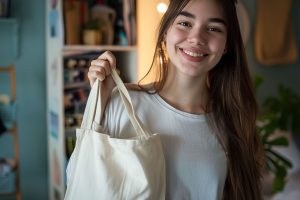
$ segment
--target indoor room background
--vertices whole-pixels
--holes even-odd
[[[52,72],[51,65],[63,66],[63,45],[60,39],[61,35],[54,35],[62,33],[62,18],[58,11],[58,18],[50,16],[54,9],[61,10],[62,0],[57,0],[57,8],[50,7],[53,0],[11,0],[10,11],[11,22],[0,17],[0,67],[14,64],[16,80],[16,104],[17,108],[16,119],[18,126],[19,146],[20,186],[22,199],[29,200],[45,200],[59,196],[60,188],[52,187],[53,181],[53,165],[52,154],[50,146],[57,144],[51,138],[59,137],[49,130],[49,126],[53,126],[57,116],[50,110],[54,103],[52,101],[62,101],[52,97],[52,92],[58,95],[63,92],[55,88],[62,88],[62,80],[50,73],[62,73],[62,69]],[[286,86],[300,95],[300,55],[300,15],[299,11],[300,1],[293,0],[290,13],[290,19],[293,24],[295,36],[295,43],[298,48],[298,58],[294,61],[288,61],[284,64],[275,64],[269,65],[259,62],[255,53],[255,36],[258,2],[264,0],[241,0],[249,17],[249,37],[246,44],[246,49],[250,70],[253,77],[259,76],[263,78],[263,82],[259,88],[257,95],[257,99],[260,105],[267,97],[277,95],[279,84]],[[152,0],[137,0],[136,13],[136,46],[123,50],[116,50],[120,63],[125,62],[128,66],[135,67],[121,70],[126,80],[135,82],[144,75],[151,63],[153,52],[155,34],[156,29],[151,28],[157,25],[161,15],[156,8],[158,3],[168,1]],[[0,136],[0,156],[11,154],[12,140],[9,136]],[[57,22],[57,33],[51,33],[49,29],[50,24],[49,17]],[[10,81],[0,77],[0,93],[8,91],[4,88]],[[62,150],[58,148],[56,153],[58,157],[53,159],[61,159]],[[288,30],[280,27],[273,27],[275,32]],[[0,200],[16,199],[12,197],[0,196]],[[51,61],[52,57],[56,58],[56,64]],[[59,167],[65,168],[65,164]],[[72,49],[68,51],[77,51]]]

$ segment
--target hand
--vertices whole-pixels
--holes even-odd
[[[107,51],[102,54],[96,59],[91,62],[91,64],[89,68],[88,76],[90,83],[91,87],[93,85],[97,78],[102,82],[103,81],[107,78],[106,77],[110,75],[112,69],[116,69],[116,59],[114,55],[109,51]]]
[[[102,54],[96,59],[92,61],[90,66],[89,68],[88,77],[90,82],[91,88],[93,85],[97,78],[101,81],[101,107],[105,108],[110,97],[112,91],[115,86],[115,84],[111,76],[110,76],[112,69],[116,69],[116,59],[114,55],[109,51],[107,51]],[[103,108],[102,112],[105,110]]]

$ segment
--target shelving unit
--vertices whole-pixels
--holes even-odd
[[[54,9],[47,5],[46,29],[47,45],[47,97],[48,139],[49,175],[49,199],[63,199],[66,187],[66,176],[65,172],[69,157],[75,144],[75,130],[80,126],[82,117],[90,87],[87,77],[88,68],[91,60],[96,58],[103,52],[108,50],[113,52],[117,60],[117,66],[121,73],[122,79],[126,82],[137,82],[137,47],[135,44],[130,46],[112,45],[85,45],[79,44],[73,45],[65,45],[63,36],[65,31],[59,32],[59,30],[64,30],[63,22],[62,3],[56,7],[57,16],[60,20],[57,23],[58,31],[55,36],[51,35],[50,13]],[[68,60],[73,59],[73,66],[68,66]],[[81,66],[77,66],[81,61],[86,63]]]
[[[3,54],[6,52],[13,52],[14,59],[15,58],[17,58],[19,54],[19,24],[17,19],[15,18],[0,18],[0,25],[1,29],[0,34],[0,43],[2,43],[3,45],[4,40],[10,39],[11,41],[11,45],[12,51],[7,51],[7,46],[4,48],[0,48],[0,53]],[[9,35],[9,38],[6,37],[6,35]],[[4,33],[4,35],[1,34]]]
[[[1,193],[0,191],[0,199],[2,195],[3,196],[15,196],[17,200],[21,200],[20,181],[20,177],[19,156],[19,143],[18,132],[18,128],[16,120],[12,117],[10,117],[15,115],[15,109],[9,109],[7,110],[12,113],[7,113],[7,114],[12,116],[6,116],[8,117],[6,125],[7,125],[7,129],[6,133],[11,134],[13,142],[13,149],[14,159],[16,162],[16,166],[10,174],[5,177],[7,185],[14,181],[14,190]],[[9,106],[15,106],[16,98],[15,72],[14,65],[11,65],[7,67],[0,67],[0,74],[5,74],[9,76],[10,82],[10,93],[11,103],[8,104],[9,108],[12,108]],[[10,186],[7,187],[10,189]]]
[[[80,52],[97,51],[107,51],[105,50],[114,51],[123,52],[132,51],[136,51],[137,49],[137,47],[135,46],[124,46],[106,45],[65,45],[63,50],[64,50],[65,53],[72,52]]]

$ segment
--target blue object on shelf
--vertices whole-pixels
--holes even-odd
[[[4,104],[0,103],[0,116],[2,120],[5,127],[9,129],[10,128],[12,128],[16,120],[16,102],[11,101],[7,104]]]
[[[9,15],[9,2],[10,4],[9,0],[0,0],[0,17],[8,17]]]
[[[15,189],[16,174],[15,172],[11,172],[3,176],[0,176],[0,193],[10,193],[15,192],[16,187]]]

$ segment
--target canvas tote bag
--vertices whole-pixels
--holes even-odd
[[[158,134],[150,134],[139,120],[135,114],[130,97],[126,88],[115,70],[112,70],[112,76],[116,84],[127,112],[130,120],[134,127],[136,132],[136,137],[126,139],[112,138],[103,132],[100,124],[102,115],[101,106],[101,99],[100,80],[96,81],[91,90],[85,110],[81,128],[76,130],[76,145],[67,167],[67,188],[65,196],[65,200],[149,200],[160,200],[165,199],[165,162],[160,138]]]

